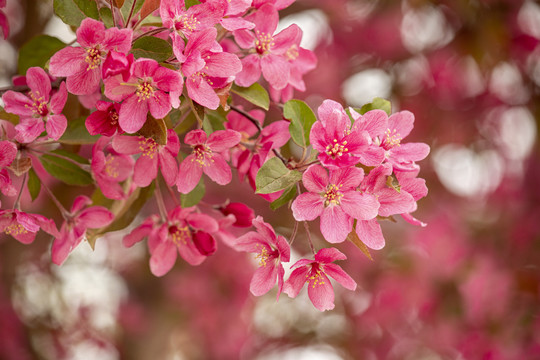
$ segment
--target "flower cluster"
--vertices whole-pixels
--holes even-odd
[[[323,248],[316,252],[310,236],[308,240],[315,259],[297,260],[287,281],[283,264],[290,261],[292,236],[288,241],[245,204],[237,201],[214,205],[203,202],[205,177],[221,186],[231,183],[234,171],[273,206],[290,202],[295,223],[319,219],[322,236],[331,244],[343,242],[353,230],[368,247],[379,250],[385,243],[378,220],[400,214],[412,224],[422,224],[409,214],[416,210],[416,201],[428,193],[423,180],[418,178],[418,161],[428,156],[427,144],[401,142],[412,131],[414,116],[407,110],[390,115],[379,109],[361,114],[352,108],[346,112],[340,104],[326,99],[318,109],[319,118],[313,125],[302,118],[313,114],[307,104],[293,99],[294,91],[305,91],[303,76],[317,65],[314,53],[301,47],[302,31],[296,24],[277,32],[280,11],[293,1],[245,0],[206,0],[187,7],[183,0],[162,0],[154,9],[131,10],[127,19],[109,2],[113,24],[86,17],[76,29],[76,45],[67,46],[48,57],[42,67],[30,67],[2,97],[5,111],[16,119],[0,123],[0,183],[3,195],[13,199],[11,209],[0,210],[0,231],[25,244],[31,243],[40,229],[53,236],[52,261],[60,266],[83,240],[93,245],[96,239],[112,231],[126,229],[144,209],[151,213],[122,240],[127,248],[147,238],[150,270],[155,276],[165,276],[175,265],[178,255],[190,265],[198,265],[217,251],[219,241],[240,252],[255,253],[259,263],[250,285],[253,295],[265,294],[278,284],[277,297],[283,292],[294,298],[307,281],[309,298],[320,311],[334,308],[334,292],[328,276],[352,291],[357,285],[334,261],[347,259],[337,248]],[[48,217],[23,211],[29,200],[21,195],[27,189],[33,202],[43,191],[57,207],[63,219],[60,227]],[[54,193],[58,180],[68,185],[93,187],[93,196],[77,195],[68,211]],[[303,149],[301,158],[285,158],[280,150],[292,140]],[[284,115],[277,118],[260,110],[270,108],[270,97]],[[73,116],[69,103],[75,103],[81,117]],[[4,15],[0,12],[0,25],[8,36]],[[152,12],[162,24],[146,19]],[[145,204],[150,198],[154,198],[157,209]],[[289,110],[299,105],[304,114]]]

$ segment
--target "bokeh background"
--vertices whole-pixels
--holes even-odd
[[[382,224],[387,243],[384,249],[372,252],[373,262],[349,243],[338,246],[350,257],[341,264],[359,285],[354,293],[336,286],[336,309],[322,314],[312,307],[305,293],[293,301],[283,294],[277,303],[273,292],[256,299],[248,291],[255,264],[252,257],[221,245],[217,253],[200,266],[194,268],[179,261],[173,271],[159,280],[150,274],[145,245],[124,250],[119,233],[100,239],[94,252],[83,243],[61,268],[50,263],[50,238],[41,235],[30,247],[0,234],[0,359],[312,359],[432,359],[540,359],[540,163],[537,133],[540,115],[540,5],[534,1],[504,0],[378,0],[300,0],[281,12],[283,27],[296,22],[304,31],[303,46],[315,51],[319,60],[317,68],[306,76],[307,92],[295,94],[315,108],[327,97],[355,107],[379,97],[391,99],[393,111],[410,110],[416,115],[415,128],[407,140],[427,142],[433,151],[420,165],[430,195],[421,201],[415,216],[429,225],[419,229],[400,220]],[[72,31],[52,14],[52,0],[7,0],[7,11],[12,33],[8,41],[0,41],[0,86],[8,85],[16,70],[18,48],[36,34],[47,33],[68,42],[75,38]],[[228,196],[244,199],[285,237],[291,235],[292,217],[286,207],[272,213],[264,199],[246,197],[246,185],[234,181],[225,190],[210,187],[205,202],[220,203]],[[309,254],[299,232],[294,258]],[[65,199],[83,190],[64,188]],[[315,233],[318,248],[326,245]],[[42,211],[38,200],[32,212]]]

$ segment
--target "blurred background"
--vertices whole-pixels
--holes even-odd
[[[384,249],[372,252],[372,262],[348,242],[338,246],[350,258],[340,263],[359,285],[354,293],[335,285],[336,309],[322,314],[313,308],[304,290],[294,301],[283,295],[277,303],[273,292],[256,299],[248,291],[255,264],[251,255],[234,252],[221,243],[217,253],[197,268],[178,261],[173,271],[159,279],[150,274],[145,244],[124,250],[119,233],[98,240],[95,252],[83,243],[61,268],[50,263],[50,238],[40,235],[30,247],[0,234],[0,359],[300,359],[432,359],[540,359],[540,156],[537,135],[540,113],[540,5],[534,1],[502,0],[379,0],[300,0],[282,11],[281,29],[295,22],[305,31],[302,45],[318,54],[318,68],[305,76],[307,92],[294,94],[316,108],[326,97],[350,106],[360,106],[376,97],[390,98],[394,111],[409,110],[415,114],[415,128],[407,140],[429,143],[432,154],[419,165],[430,192],[414,215],[429,225],[419,229],[400,220],[382,224],[387,244]],[[0,41],[0,86],[8,85],[16,70],[18,49],[36,34],[45,33],[69,42],[75,38],[73,32],[52,14],[52,0],[7,0],[7,12],[12,34],[7,41]],[[286,238],[292,233],[292,216],[286,207],[272,213],[265,201],[254,196],[246,201]],[[245,185],[234,181],[223,191],[208,184],[206,203],[221,203],[228,197],[245,198]],[[298,238],[293,261],[310,252]],[[318,248],[327,244],[315,233]],[[28,209],[38,213],[39,202]],[[73,187],[71,194],[86,190]],[[152,203],[144,215],[154,211]]]

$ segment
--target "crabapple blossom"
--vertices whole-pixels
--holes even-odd
[[[235,241],[234,248],[238,250],[257,254],[256,257],[259,261],[259,267],[253,276],[250,286],[250,291],[256,296],[260,296],[271,290],[274,286],[277,278],[278,286],[277,298],[281,294],[283,287],[284,270],[282,262],[290,262],[290,247],[285,238],[281,236],[276,235],[271,225],[263,221],[262,217],[258,216],[252,223],[257,232],[251,231],[240,237]]]
[[[192,147],[192,153],[185,158],[180,165],[179,176],[176,184],[180,192],[186,194],[193,190],[199,181],[203,172],[218,184],[223,185],[228,184],[232,179],[232,172],[224,157],[219,153],[228,150],[240,142],[241,136],[239,132],[232,130],[220,130],[216,131],[209,136],[202,130],[191,130],[185,137],[184,142]]]
[[[302,179],[303,184],[309,192],[299,195],[294,201],[291,207],[294,218],[298,221],[310,221],[320,217],[320,229],[325,239],[329,242],[334,243],[343,242],[352,229],[354,219],[365,220],[374,219],[380,206],[374,196],[356,191],[364,177],[362,169],[354,167],[344,168],[336,170],[330,170],[330,174],[321,166],[316,164],[310,166],[304,173]]]
[[[17,191],[13,185],[9,174],[6,168],[12,163],[15,158],[17,154],[17,146],[13,142],[6,140],[0,142],[0,191],[6,196],[12,196],[16,195]]]
[[[13,236],[17,240],[24,244],[29,244],[33,242],[37,233],[42,226],[47,227],[47,223],[52,221],[39,214],[32,214],[21,211],[17,209],[13,209],[11,210],[0,210],[0,232]]]
[[[120,127],[118,121],[119,117],[120,103],[112,103],[104,101],[99,101],[95,104],[96,110],[88,116],[85,122],[86,128],[91,135],[97,135],[99,134],[110,137],[116,133],[123,133],[123,131]]]
[[[108,55],[108,52],[113,50],[125,54],[131,49],[132,29],[119,29],[114,27],[107,30],[102,22],[89,18],[85,18],[77,30],[77,40],[81,47],[67,47],[57,52],[50,60],[49,70],[52,75],[66,77],[67,89],[70,93],[78,95],[92,94],[99,89],[101,78],[101,69],[104,58]]]
[[[19,124],[15,127],[17,134],[16,138],[19,142],[28,143],[34,141],[45,129],[51,139],[58,140],[63,134],[67,126],[67,120],[65,115],[61,114],[67,99],[67,92],[65,82],[62,82],[56,92],[52,92],[51,81],[49,77],[42,68],[36,67],[32,67],[27,70],[26,81],[30,90],[28,95],[9,90],[1,97],[5,104],[6,111],[20,116],[21,120]]]
[[[314,260],[304,259],[298,260],[292,267],[293,271],[284,285],[283,291],[288,295],[293,298],[297,296],[305,283],[308,283],[308,296],[315,307],[320,311],[331,310],[335,307],[334,302],[334,294],[333,287],[328,278],[330,276],[347,289],[355,291],[357,283],[338,265],[332,263],[337,260],[345,260],[346,256],[338,250],[334,248],[324,248],[315,253]]]

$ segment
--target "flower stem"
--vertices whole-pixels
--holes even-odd
[[[52,192],[45,183],[40,179],[41,184],[46,191],[48,195],[55,204],[61,213],[63,218],[68,221],[71,216],[70,212],[67,211]]]
[[[23,190],[27,179],[28,173],[24,173],[21,185],[21,187],[16,200],[13,205],[13,209],[14,209],[20,210],[20,202],[22,195]]]
[[[295,222],[292,233],[290,239],[289,245],[293,245],[292,244],[296,237],[298,229],[298,221],[295,221]]]
[[[113,27],[114,27],[118,26],[116,24],[115,13],[115,9],[113,3],[114,0],[109,0],[110,5],[111,9],[112,19],[113,23]]]
[[[311,236],[308,223],[307,221],[304,221],[304,226],[308,239],[309,244],[312,251],[314,255],[316,254],[311,237]]]
[[[158,207],[162,221],[165,222],[167,218],[167,213],[166,208],[161,191],[159,183],[158,177],[156,177],[155,182],[155,188],[156,196],[155,196]]]
[[[239,108],[234,105],[230,105],[231,110],[232,110],[244,116],[245,117],[254,124],[257,128],[259,133],[263,130],[261,125],[257,119],[256,119],[251,115],[247,112],[242,109]],[[258,136],[258,134],[255,135]]]

